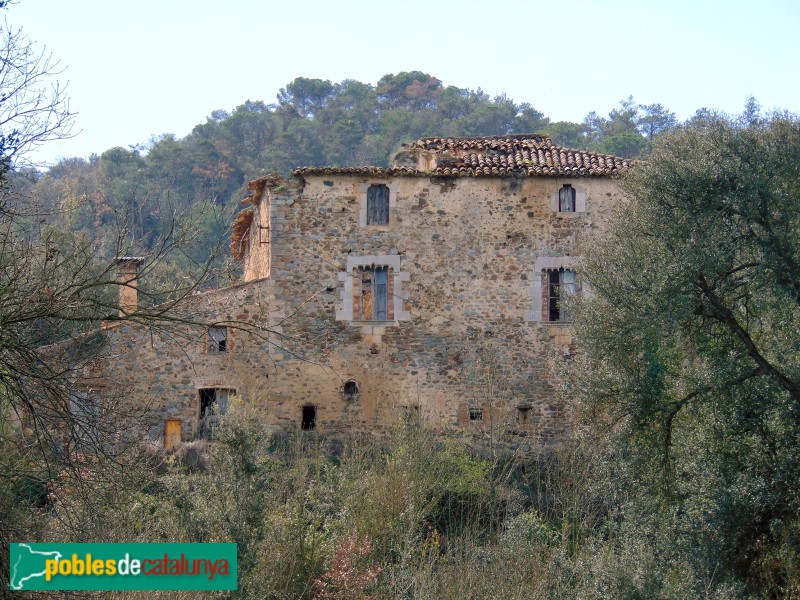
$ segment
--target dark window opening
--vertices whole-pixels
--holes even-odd
[[[472,421],[483,421],[483,410],[480,408],[469,408],[469,419]]]
[[[208,327],[208,353],[223,353],[227,351],[227,327]]]
[[[344,385],[342,389],[342,393],[345,399],[349,401],[355,400],[358,396],[359,392],[359,388],[355,380],[348,380]]]
[[[302,407],[302,411],[301,430],[311,430],[315,429],[316,425],[316,407],[312,405]]]
[[[227,412],[229,397],[235,393],[235,390],[215,388],[204,388],[199,390],[200,402],[200,410],[199,419],[198,436],[203,439],[212,439],[213,435],[213,429],[217,426],[220,415],[224,415]]]
[[[368,190],[367,195],[367,216],[366,225],[389,225],[389,188],[385,185],[381,184],[379,185],[371,185]]]
[[[559,212],[576,212],[576,190],[570,185],[564,185],[559,191]]]
[[[388,266],[363,269],[361,272],[361,319],[366,320],[383,321],[388,320]]]
[[[547,308],[548,321],[570,321],[571,317],[567,309],[567,299],[575,294],[575,274],[572,270],[562,269],[546,271],[546,275],[548,291],[547,300],[548,301]]]
[[[529,424],[529,415],[531,408],[530,406],[521,406],[517,408],[517,421],[519,425],[525,425]]]

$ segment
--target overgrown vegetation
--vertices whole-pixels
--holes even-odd
[[[525,456],[508,451],[483,454],[455,439],[429,433],[414,420],[399,422],[387,438],[354,435],[342,444],[308,432],[286,435],[265,426],[259,407],[234,398],[213,442],[188,442],[167,453],[158,442],[144,442],[129,460],[131,478],[125,489],[89,498],[77,491],[50,485],[46,501],[38,508],[39,540],[75,541],[74,523],[80,523],[81,539],[112,541],[229,541],[238,543],[239,589],[229,596],[248,598],[667,598],[764,598],[796,596],[798,580],[792,542],[762,544],[753,550],[771,553],[761,580],[743,577],[720,550],[726,539],[719,535],[725,505],[713,507],[715,473],[684,484],[683,497],[666,496],[662,472],[640,456],[635,444],[613,434],[600,444],[596,435],[579,437],[545,453]],[[163,597],[181,597],[181,592],[164,592]],[[184,597],[203,597],[198,591]],[[131,591],[122,597],[140,597]]]
[[[83,524],[85,538],[112,541],[232,541],[238,543],[239,589],[231,596],[251,598],[518,598],[545,598],[567,594],[584,580],[573,571],[590,535],[602,516],[597,504],[583,494],[588,462],[570,447],[558,455],[522,458],[509,453],[491,460],[475,454],[457,440],[433,436],[412,419],[398,424],[387,440],[355,435],[340,446],[314,434],[280,435],[265,427],[258,408],[235,398],[213,444],[192,441],[166,454],[159,444],[144,443],[130,464],[138,475],[136,491],[108,498],[102,507],[69,490],[54,490],[42,515],[52,525],[40,535],[47,540],[74,540],[74,530],[59,525],[59,515],[67,515]]]
[[[201,311],[181,311],[181,300],[211,278],[210,264],[217,253],[212,243],[201,252],[207,258],[177,272],[168,255],[187,252],[200,229],[190,215],[170,212],[167,206],[161,206],[161,229],[140,244],[136,239],[144,232],[122,216],[101,235],[48,221],[48,214],[26,191],[26,180],[21,174],[28,152],[38,144],[70,134],[71,117],[62,88],[52,82],[58,65],[46,55],[38,52],[21,32],[4,24],[0,29],[0,225],[0,571],[7,572],[9,541],[41,538],[47,528],[69,530],[75,540],[85,540],[88,531],[100,535],[106,511],[121,496],[142,485],[126,451],[143,411],[109,393],[101,403],[91,384],[92,361],[100,359],[105,345],[100,323],[120,320],[119,288],[130,283],[116,279],[114,259],[147,248],[141,291],[144,301],[128,320],[176,332],[175,323],[205,325]],[[53,502],[58,498],[83,498],[79,511],[52,511]],[[60,215],[69,220],[76,212],[62,205]],[[10,582],[3,578],[0,590],[6,590]],[[85,381],[81,388],[74,383],[80,377]]]
[[[653,563],[645,580],[635,586],[646,597],[674,597],[673,584],[695,582],[695,596],[721,585],[726,594],[759,597],[800,597],[800,294],[800,119],[790,115],[761,116],[751,111],[736,119],[709,114],[658,140],[647,162],[637,165],[622,182],[630,202],[620,208],[608,236],[585,252],[584,276],[594,292],[580,307],[576,325],[581,350],[567,396],[580,402],[587,436],[607,454],[598,464],[607,471],[600,494],[617,524],[611,531],[614,560],[641,553]]]

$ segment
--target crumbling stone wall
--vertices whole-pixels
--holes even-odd
[[[267,320],[267,292],[265,282],[254,282],[212,291],[190,297],[173,316],[176,322],[152,326],[128,322],[118,322],[103,330],[104,343],[94,367],[85,373],[84,386],[96,388],[109,399],[122,400],[134,411],[139,408],[144,415],[144,427],[148,436],[154,439],[163,439],[167,420],[179,420],[181,424],[181,437],[187,441],[197,436],[200,416],[200,390],[206,388],[232,390],[256,403],[265,402],[270,370],[267,336],[259,331],[259,325]],[[209,350],[208,328],[181,324],[180,319],[226,325],[227,338],[224,352]]]

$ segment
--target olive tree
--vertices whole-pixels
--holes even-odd
[[[581,352],[571,392],[579,399],[588,435],[607,442],[606,481],[609,507],[623,521],[640,523],[636,535],[664,540],[665,556],[679,548],[680,559],[694,566],[699,586],[702,573],[713,573],[717,581],[733,581],[751,592],[793,595],[800,589],[800,344],[800,120],[792,115],[739,119],[709,114],[654,140],[653,154],[633,167],[622,182],[629,201],[619,207],[609,235],[585,251],[584,278],[590,289],[579,307],[576,324]]]

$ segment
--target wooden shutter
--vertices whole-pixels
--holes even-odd
[[[575,203],[575,189],[570,185],[564,185],[559,191],[559,212],[575,212],[576,208]]]
[[[372,269],[364,269],[361,274],[361,318],[364,320],[373,320],[374,288],[373,286],[374,274]]]
[[[373,185],[368,189],[367,196],[367,225],[389,225],[389,188],[385,185]]]
[[[575,273],[570,270],[565,270],[561,272],[560,291],[560,316],[562,321],[568,321],[572,319],[567,310],[565,301],[568,296],[574,296],[575,292]]]
[[[182,431],[182,423],[180,419],[170,419],[166,421],[165,436],[165,448],[168,450],[181,443]]]
[[[388,301],[387,286],[388,276],[388,267],[380,267],[375,269],[374,285],[375,291],[375,302],[374,319],[380,321],[384,321],[388,319],[388,313],[387,309]]]

